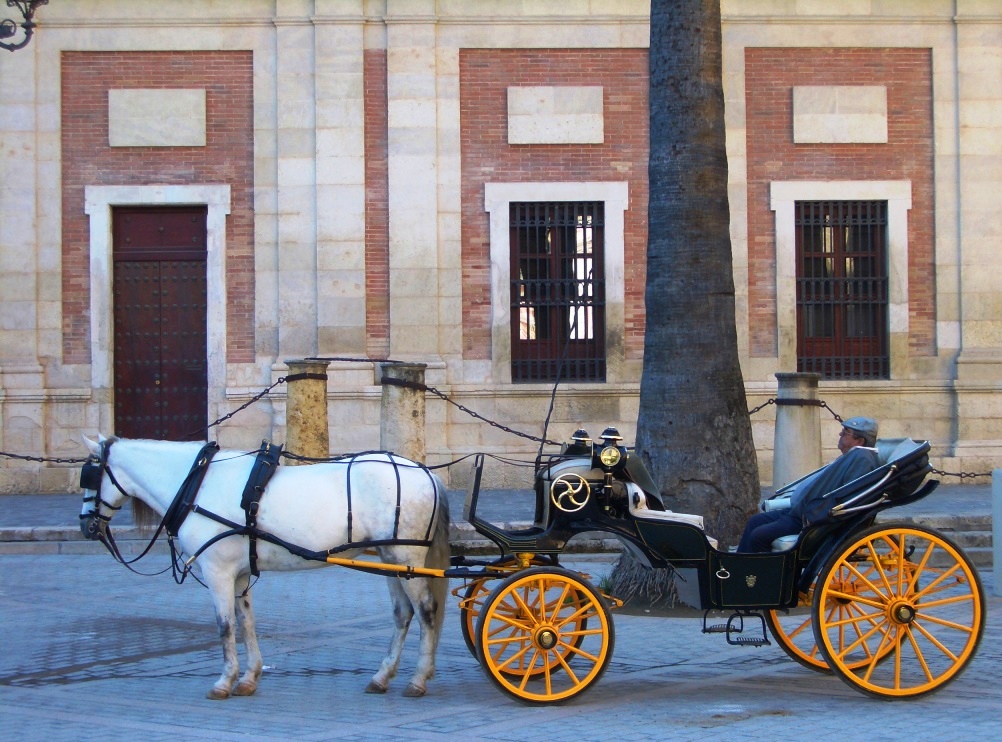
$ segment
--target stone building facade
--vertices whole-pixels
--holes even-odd
[[[577,427],[617,426],[629,442],[635,431],[643,353],[647,202],[649,4],[644,0],[301,0],[56,0],[38,11],[36,35],[26,49],[0,56],[4,100],[0,118],[0,451],[56,458],[81,456],[80,433],[148,430],[121,400],[157,397],[189,366],[205,380],[192,394],[200,425],[229,413],[284,375],[287,360],[331,356],[327,397],[333,453],[378,448],[380,391],[372,358],[427,363],[427,382],[460,404],[516,430],[561,440]],[[1002,241],[1002,6],[993,0],[846,0],[834,5],[818,0],[721,0],[737,334],[750,408],[776,396],[776,372],[822,369],[819,397],[841,415],[869,414],[881,419],[882,434],[931,439],[935,464],[953,471],[988,471],[1002,460],[1002,272],[996,246]],[[591,215],[547,234],[579,243],[564,286],[593,303],[588,309],[545,308],[530,297],[547,257],[512,258],[517,206],[585,203]],[[481,451],[531,460],[537,446],[429,396],[427,442],[429,464]],[[177,263],[198,297],[193,331],[167,336],[178,320],[163,293],[146,329],[122,329],[149,311],[142,277],[153,262],[164,277]],[[252,448],[264,437],[285,440],[282,386],[214,430],[221,445]],[[599,364],[553,389],[552,367],[517,363],[546,339],[546,321],[572,349],[586,339]],[[1,459],[0,492],[72,490],[77,470],[63,464]],[[860,223],[880,265],[872,296],[879,308],[860,316]],[[752,416],[763,480],[770,482],[775,407]],[[840,335],[865,360],[843,372],[833,338]],[[838,423],[822,411],[825,458],[834,455]],[[854,297],[834,315],[827,291],[851,285]],[[829,288],[815,290],[806,271],[822,271]],[[497,475],[517,484],[521,469]],[[579,253],[594,240],[602,253]]]

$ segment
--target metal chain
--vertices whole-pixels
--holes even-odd
[[[957,477],[962,480],[975,478],[992,476],[992,472],[984,473],[962,472],[948,472],[934,468],[929,471],[935,475]]]
[[[69,463],[73,464],[86,462],[87,458],[66,458],[42,457],[16,454],[0,451],[0,456],[8,458],[34,462]]]
[[[390,377],[384,377],[380,382],[413,389],[428,392],[451,404],[472,417],[486,423],[491,426],[508,433],[536,442],[554,445],[561,445],[560,442],[542,438],[518,431],[489,419],[478,413],[453,400],[436,388],[417,382],[412,382]]]
[[[776,402],[776,398],[771,398],[762,404],[748,411],[749,416],[753,415],[766,407],[770,405],[774,405]]]
[[[560,441],[555,441],[548,439],[521,432],[491,420],[476,412],[453,400],[443,393],[433,387],[427,387],[427,391],[456,407],[467,414],[500,430],[538,443],[543,443],[553,445],[561,445]]]
[[[268,394],[276,387],[286,382],[286,377],[280,377],[278,380],[243,404],[220,418],[204,427],[192,432],[190,435],[204,431],[207,433],[209,429],[226,421],[258,401]]]
[[[519,431],[487,418],[473,410],[451,399],[444,393],[434,387],[392,378],[391,383],[429,392],[474,418],[505,432],[536,442],[553,445],[561,445],[560,442],[543,438]],[[208,430],[223,423],[269,394],[274,388],[286,382],[287,378],[283,376],[240,406],[194,433]],[[77,464],[85,462],[87,458],[72,458],[44,457],[16,454],[0,451],[0,457],[15,459],[32,462]],[[941,476],[957,477],[962,480],[980,477],[992,476],[991,472],[985,473],[963,472],[949,472],[933,468],[931,473]],[[369,359],[345,357],[318,357],[306,359],[318,361],[374,362],[400,363],[391,359]],[[314,458],[301,456],[283,451],[283,457],[305,462],[336,461],[345,455],[326,458]],[[843,418],[824,401],[817,401],[817,406],[827,410],[838,423],[844,422]],[[771,398],[760,405],[749,410],[750,417],[768,406],[777,404],[777,398]]]

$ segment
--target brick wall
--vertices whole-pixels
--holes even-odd
[[[932,72],[931,50],[900,48],[747,48],[746,53],[746,89],[748,181],[749,322],[750,355],[768,357],[776,354],[775,235],[774,213],[770,209],[769,182],[779,180],[911,180],[913,205],[908,217],[909,349],[914,356],[935,354]],[[804,85],[881,85],[887,87],[888,140],[886,144],[793,144],[792,87]]]
[[[484,184],[488,182],[551,181],[628,181],[630,201],[625,217],[625,351],[628,358],[642,358],[644,323],[644,288],[646,257],[648,188],[648,54],[646,49],[593,49],[571,50],[537,49],[464,49],[460,51],[460,103],[462,170],[463,303],[464,307],[463,350],[465,359],[487,359],[491,353],[490,245],[488,216],[484,209]],[[507,140],[507,87],[512,86],[604,86],[604,143],[591,145],[508,145]]]
[[[231,188],[231,212],[227,217],[227,361],[237,363],[254,361],[254,277],[252,53],[248,51],[178,52],[63,52],[61,61],[63,278],[63,361],[68,364],[90,362],[89,277],[89,220],[84,211],[84,188],[89,185],[228,184]],[[206,145],[202,147],[137,147],[111,148],[108,144],[108,89],[113,88],[204,88],[206,92]]]
[[[370,358],[386,358],[389,353],[389,228],[388,205],[388,147],[387,58],[385,50],[375,49],[364,52],[365,204],[366,339],[366,351]]]

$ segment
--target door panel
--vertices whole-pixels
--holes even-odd
[[[180,209],[116,209],[114,215],[115,430],[119,436],[178,440],[203,438],[207,406],[205,207],[188,207]]]

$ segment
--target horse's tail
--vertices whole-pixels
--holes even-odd
[[[439,477],[432,475],[435,488],[436,506],[436,519],[432,530],[431,545],[428,550],[425,561],[425,567],[433,569],[446,569],[450,566],[451,552],[449,536],[451,520],[448,500],[444,486]],[[430,586],[438,608],[436,619],[437,626],[440,630],[443,623],[447,598],[448,580],[443,578],[435,578],[430,580]]]

